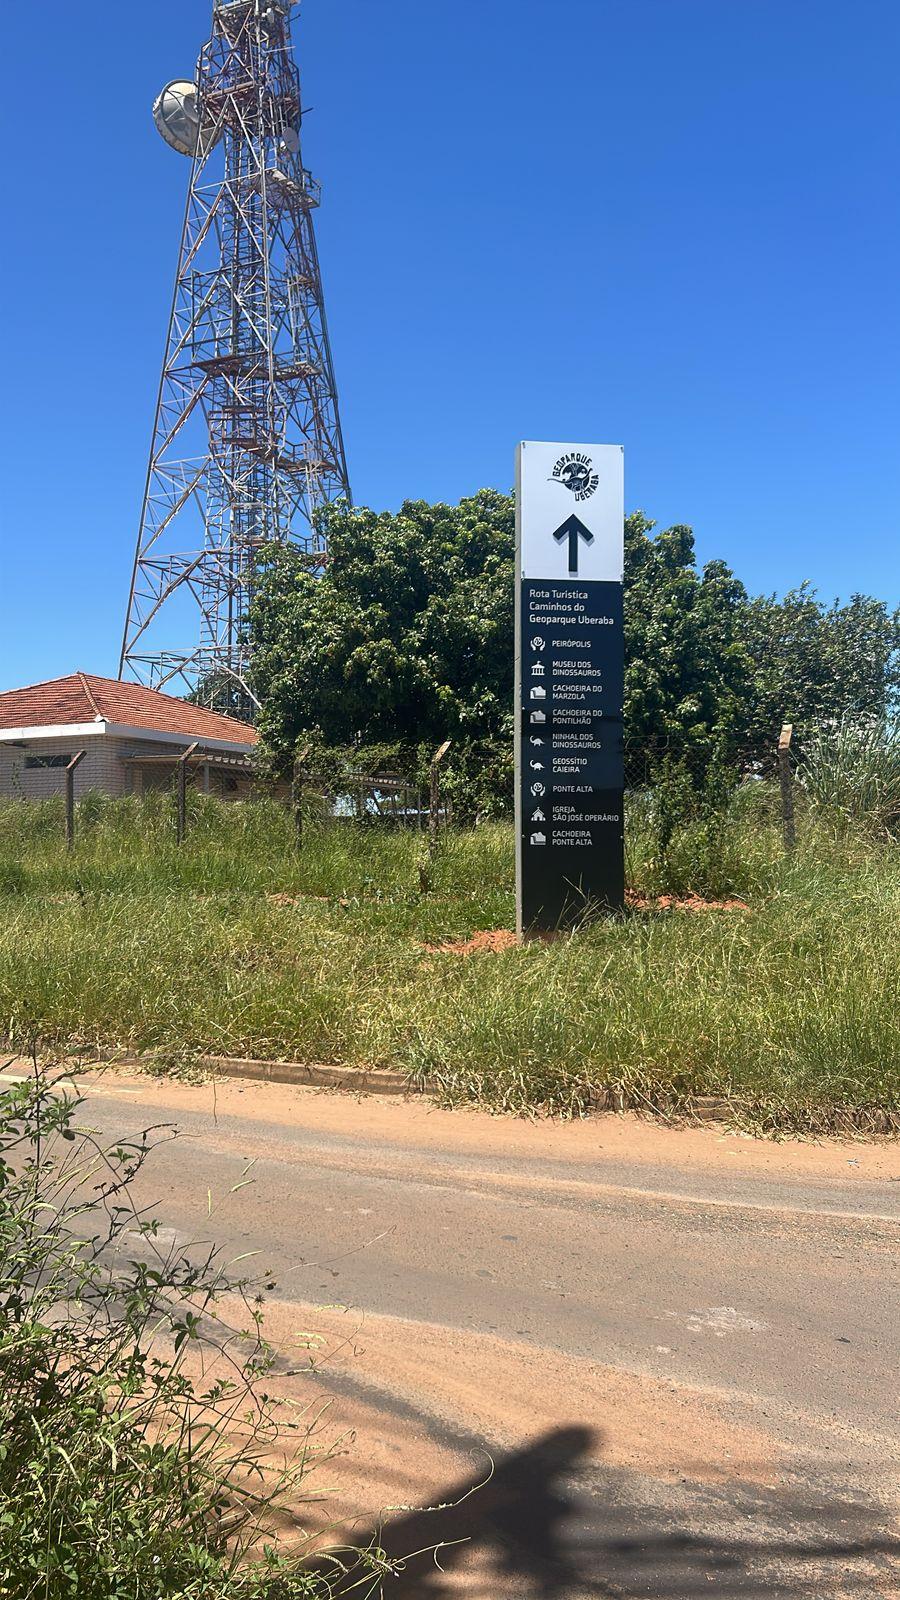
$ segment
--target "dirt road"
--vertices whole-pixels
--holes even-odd
[[[879,1598],[900,1595],[900,1544],[891,1508],[896,1505],[900,1149],[885,1144],[769,1145],[713,1129],[675,1131],[612,1116],[577,1125],[539,1124],[256,1084],[195,1088],[108,1075],[90,1087],[84,1119],[106,1134],[130,1134],[151,1123],[177,1122],[181,1137],[157,1152],[141,1193],[178,1242],[214,1238],[234,1257],[253,1250],[279,1281],[268,1324],[289,1373],[303,1365],[304,1332],[327,1339],[319,1376],[286,1378],[301,1399],[330,1404],[321,1429],[346,1436],[346,1450],[323,1471],[334,1498],[298,1512],[302,1526],[351,1523],[357,1538],[382,1521],[386,1546],[399,1554],[446,1542],[438,1558],[422,1556],[384,1586],[388,1600],[583,1600],[593,1596]],[[455,1509],[422,1516],[407,1508],[450,1503]],[[231,1194],[250,1160],[252,1183]]]

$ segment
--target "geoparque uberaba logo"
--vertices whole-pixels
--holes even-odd
[[[555,465],[551,480],[559,483],[571,491],[578,503],[591,497],[599,485],[599,475],[595,472],[592,459],[583,453],[571,452],[562,457]]]

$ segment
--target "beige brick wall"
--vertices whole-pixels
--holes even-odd
[[[171,753],[177,757],[184,747],[153,741],[120,739],[101,735],[93,735],[85,738],[30,740],[23,749],[0,745],[0,797],[38,800],[64,794],[65,774],[63,768],[28,768],[25,763],[28,755],[74,755],[80,748],[88,752],[75,772],[75,796],[79,797],[91,789],[113,796],[121,796],[131,791],[131,771],[122,758],[134,754],[160,755]]]
[[[11,746],[0,745],[0,798],[21,798],[22,793],[23,763],[24,752]]]
[[[154,757],[171,756],[174,762],[184,751],[184,745],[158,741],[92,735],[83,737],[30,740],[22,747],[0,745],[0,797],[39,800],[65,794],[65,772],[63,768],[28,768],[26,758],[30,755],[72,756],[81,748],[87,753],[75,772],[75,794],[77,799],[91,789],[116,797],[140,791],[141,776],[124,758],[144,755]],[[253,784],[244,776],[213,767],[210,772],[209,793],[227,798],[248,798]],[[175,771],[155,765],[146,769],[148,787],[169,787]],[[198,760],[190,768],[190,781],[198,788],[204,788],[202,761]]]

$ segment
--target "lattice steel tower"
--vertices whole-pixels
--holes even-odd
[[[201,52],[196,81],[169,84],[153,108],[162,137],[193,162],[120,663],[120,674],[158,687],[180,685],[222,709],[251,709],[246,623],[259,550],[272,540],[297,542],[317,569],[327,553],[315,514],[324,503],[350,494],[313,222],[321,190],[303,165],[300,146],[301,96],[291,37],[292,0],[215,0],[212,36]]]

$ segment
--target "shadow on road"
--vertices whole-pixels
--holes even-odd
[[[883,1531],[871,1509],[846,1503],[809,1505],[747,1484],[709,1492],[721,1505],[721,1522],[740,1531],[720,1537],[685,1532],[674,1509],[671,1516],[630,1503],[622,1474],[596,1466],[598,1438],[589,1428],[571,1427],[554,1431],[498,1461],[490,1478],[485,1472],[446,1488],[439,1509],[412,1512],[354,1539],[382,1549],[398,1571],[382,1581],[385,1600],[446,1600],[461,1595],[461,1569],[471,1570],[472,1582],[464,1591],[476,1600],[513,1596],[518,1600],[593,1600],[597,1597],[653,1596],[655,1600],[693,1600],[708,1594],[733,1600],[830,1600],[836,1597],[886,1597],[899,1594],[900,1542]],[[357,1575],[336,1593],[359,1597],[369,1592]]]

